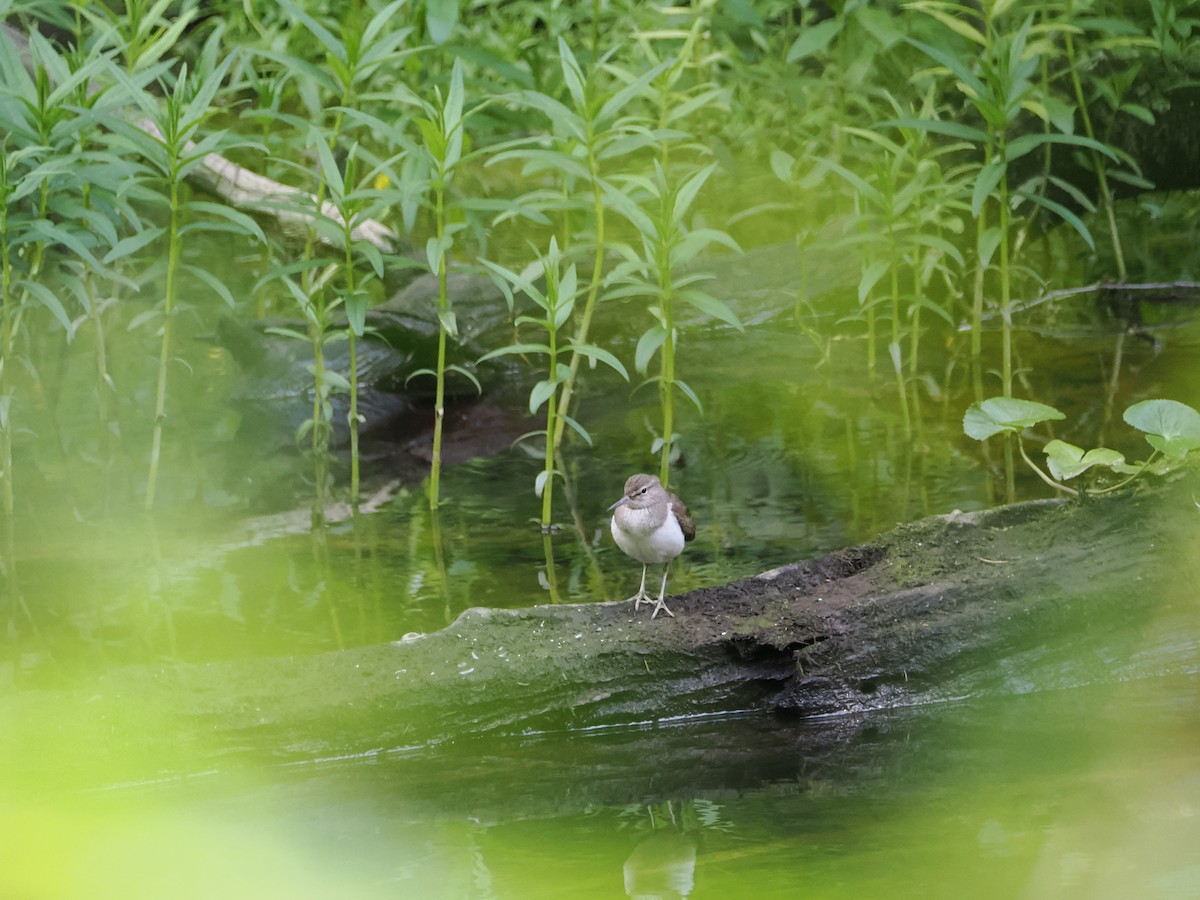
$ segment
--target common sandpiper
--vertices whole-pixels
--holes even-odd
[[[635,474],[626,481],[622,498],[612,505],[611,533],[623,553],[644,564],[639,592],[628,599],[635,601],[635,611],[644,602],[655,604],[651,620],[662,610],[674,618],[664,599],[669,563],[682,552],[685,543],[695,538],[695,528],[687,508],[677,496],[666,489],[657,477],[646,474]],[[662,583],[657,600],[646,592],[646,572],[649,564],[664,564]]]

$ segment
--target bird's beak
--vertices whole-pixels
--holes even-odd
[[[608,508],[608,512],[612,512],[614,510],[618,507],[629,501],[630,498],[628,496],[624,496],[617,501]]]

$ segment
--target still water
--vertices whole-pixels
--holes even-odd
[[[758,715],[590,732],[483,738],[430,748],[382,748],[367,757],[257,767],[164,761],[132,784],[92,770],[83,789],[54,782],[0,784],[0,897],[873,897],[1200,897],[1200,705],[1195,678],[1175,677],[1107,688],[989,699],[813,723]],[[372,488],[390,487],[373,513],[334,525],[324,543],[308,535],[304,459],[251,439],[234,403],[238,373],[222,350],[205,341],[213,322],[200,318],[183,330],[160,513],[152,524],[133,512],[147,423],[134,404],[124,412],[121,449],[104,457],[94,439],[85,351],[63,366],[60,410],[23,439],[16,560],[28,615],[0,659],[6,695],[61,690],[86,701],[90,683],[113,668],[331,652],[442,628],[467,607],[621,598],[633,591],[639,571],[605,537],[605,513],[628,473],[649,468],[653,396],[596,373],[579,410],[597,442],[569,459],[574,502],[564,496],[550,563],[535,525],[537,460],[516,449],[449,469],[436,533],[421,490],[378,462],[368,468]],[[1002,499],[978,445],[961,435],[961,413],[971,398],[961,359],[948,347],[926,347],[926,379],[912,436],[903,434],[886,369],[867,379],[861,339],[817,341],[789,314],[757,321],[744,333],[705,325],[685,333],[679,368],[704,404],[704,415],[682,412],[683,459],[672,480],[698,522],[698,537],[672,571],[672,593],[730,580],[871,538],[894,524],[937,513],[984,508]],[[1119,424],[1120,410],[1135,400],[1164,395],[1200,407],[1200,330],[1187,314],[1162,322],[1163,347],[1130,338],[1104,312],[1078,302],[1068,316],[1026,324],[1018,343],[1029,394],[1068,413],[1061,436],[1085,446],[1102,441],[1137,459],[1147,452]],[[115,376],[134,384],[150,358],[127,347]],[[1017,483],[1023,498],[1047,493],[1032,476]],[[45,749],[68,765],[72,747],[68,745]]]
[[[6,862],[0,872],[0,894],[6,897],[175,898],[228,897],[289,898],[785,897],[1180,898],[1200,896],[1200,685],[1194,677],[1093,690],[1037,694],[810,722],[753,716],[635,729],[460,742],[415,754],[396,753],[263,770],[211,772],[2,809],[0,831]]]

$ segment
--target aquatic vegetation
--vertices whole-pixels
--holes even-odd
[[[1044,422],[1063,420],[1066,416],[1054,407],[1037,402],[1008,397],[995,397],[973,404],[964,415],[963,430],[967,435],[981,441],[998,434],[1014,435],[1023,461],[1046,483],[1057,490],[1074,495],[1106,493],[1121,488],[1143,473],[1163,474],[1180,465],[1191,451],[1200,450],[1200,413],[1190,406],[1174,400],[1154,399],[1140,401],[1129,406],[1122,415],[1126,423],[1141,431],[1153,450],[1146,460],[1133,464],[1127,463],[1124,455],[1107,447],[1085,449],[1057,438],[1048,441],[1044,447],[1049,475],[1028,456],[1021,437],[1023,431]],[[1076,490],[1063,483],[1096,468],[1104,468],[1127,477],[1117,483],[1101,487],[1097,486]]]
[[[313,460],[314,511],[342,492],[355,504],[361,492],[358,350],[373,307],[418,269],[436,282],[437,356],[421,374],[433,378],[433,436],[427,495],[439,504],[447,375],[474,380],[448,353],[462,336],[448,275],[489,262],[494,273],[527,273],[553,235],[563,279],[576,272],[575,295],[532,317],[551,324],[570,303],[572,336],[554,335],[555,362],[531,389],[553,403],[551,446],[592,433],[578,406],[582,379],[601,351],[637,371],[658,396],[649,449],[665,482],[680,448],[680,395],[700,411],[701,399],[678,364],[689,321],[744,327],[738,288],[708,291],[713,258],[768,240],[797,247],[797,286],[789,301],[804,334],[824,353],[862,353],[868,374],[886,348],[896,386],[881,406],[909,440],[919,440],[922,389],[948,407],[959,402],[959,354],[969,360],[975,401],[994,370],[1000,394],[1010,398],[1022,375],[1012,316],[1046,282],[1033,250],[1048,235],[1083,256],[1109,254],[1114,277],[1124,277],[1131,252],[1113,202],[1118,188],[1146,188],[1137,159],[1114,143],[1121,122],[1154,123],[1158,109],[1134,77],[1151,52],[1162,67],[1180,59],[1189,18],[1162,1],[1138,11],[1116,3],[971,4],[917,0],[903,16],[884,6],[855,5],[831,15],[815,5],[671,8],[616,4],[547,9],[527,3],[476,5],[369,2],[332,13],[289,2],[250,11],[137,1],[121,8],[37,5],[5,14],[26,33],[41,15],[63,39],[30,33],[29,52],[4,54],[0,114],[6,129],[0,228],[5,263],[0,467],[9,509],[23,386],[11,362],[22,357],[36,381],[36,354],[85,328],[94,354],[102,437],[115,450],[120,412],[132,401],[114,391],[105,320],[116,316],[154,339],[155,370],[143,504],[155,506],[170,418],[176,322],[195,292],[216,292],[238,317],[292,316],[268,326],[311,347],[311,412],[296,434]],[[299,191],[274,198],[280,227],[195,193],[190,178],[217,149]],[[824,323],[834,306],[799,262],[817,255],[852,261],[856,284],[823,288],[858,301],[854,313]],[[188,246],[219,234],[253,273],[254,298],[240,296],[225,267],[197,264]],[[349,477],[341,487],[330,468],[333,398],[348,395]],[[1057,472],[1097,471],[1105,458],[1055,445]],[[355,230],[367,221],[386,223],[396,246],[384,247]],[[154,302],[131,314],[124,302],[141,285],[155,285]],[[350,352],[345,369],[327,364],[326,348],[344,341]],[[992,320],[1000,326],[996,351],[984,339]],[[1015,442],[1005,448],[1010,496]],[[1122,360],[1118,336],[1111,385]],[[548,303],[547,285],[527,282]]]
[[[487,260],[481,261],[495,276],[507,299],[510,311],[517,306],[512,290],[517,290],[536,305],[539,315],[518,315],[515,320],[516,327],[532,326],[546,333],[545,343],[521,341],[490,351],[483,360],[509,355],[546,357],[547,377],[535,383],[529,393],[529,412],[535,415],[545,405],[545,429],[520,436],[518,442],[534,436],[543,437],[543,468],[535,480],[534,492],[542,501],[541,524],[543,531],[549,531],[553,523],[553,478],[564,474],[557,468],[555,435],[559,430],[559,417],[590,446],[592,439],[587,429],[574,418],[560,410],[561,395],[573,381],[570,366],[559,360],[569,351],[571,359],[584,358],[603,363],[628,380],[628,373],[622,363],[608,350],[582,341],[578,337],[562,339],[559,333],[569,324],[578,294],[578,281],[574,264],[563,267],[562,253],[552,237],[547,251],[530,269],[517,273]],[[544,280],[544,290],[536,285]]]

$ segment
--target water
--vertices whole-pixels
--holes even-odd
[[[494,898],[663,896],[720,897],[1194,897],[1200,893],[1200,764],[1200,685],[1193,677],[1060,693],[1051,692],[809,722],[765,716],[746,716],[661,726],[459,742],[421,753],[396,752],[280,768],[225,770],[4,809],[0,832],[8,860],[0,875],[3,896],[122,897],[431,897]]]
[[[64,774],[0,786],[0,897],[617,897],[636,891],[655,896],[1200,897],[1200,720],[1195,679],[1178,676],[1138,684],[985,700],[814,722],[751,715],[592,732],[480,738],[432,748],[381,748],[369,756],[276,766],[248,734],[245,761],[212,764],[214,748],[181,748],[176,758],[143,761],[145,777],[124,781],[125,760],[71,775],[73,723],[61,722],[61,745],[44,749]],[[107,457],[97,436],[84,333],[63,370],[56,418],[32,420],[19,448],[17,564],[30,619],[19,619],[0,665],[9,711],[37,709],[39,688],[68,691],[86,716],[88,693],[104,673],[130,665],[162,678],[173,662],[305,656],[441,628],[469,606],[524,606],[552,599],[532,486],[539,462],[516,449],[447,470],[437,540],[419,484],[403,485],[359,524],[335,523],[323,544],[308,535],[304,459],[249,432],[232,402],[239,375],[223,351],[199,339],[213,326],[202,316],[181,333],[172,408],[159,513],[152,524],[135,511],[148,430],[145,390],[131,389],[118,414],[122,441]],[[897,523],[935,513],[983,508],[998,500],[996,478],[959,423],[970,392],[960,357],[926,342],[928,383],[912,440],[904,437],[884,363],[874,387],[865,379],[861,338],[816,345],[784,314],[747,329],[697,327],[685,335],[679,367],[704,404],[705,416],[681,409],[683,463],[672,479],[697,519],[699,536],[671,571],[672,593],[733,579],[868,539]],[[1122,342],[1122,373],[1111,404],[1106,398],[1120,327],[1077,300],[1072,308],[1028,323],[1017,342],[1032,394],[1069,414],[1060,434],[1082,445],[1102,441],[1136,459],[1146,453],[1141,437],[1121,427],[1118,412],[1135,399],[1165,395],[1200,407],[1200,330],[1184,310],[1154,324],[1167,349],[1131,337]],[[590,380],[580,411],[597,444],[569,457],[576,507],[560,502],[552,572],[562,601],[612,600],[632,593],[639,571],[605,537],[605,512],[628,473],[649,468],[653,395],[599,375]],[[112,328],[117,383],[138,386],[152,371],[139,334]],[[379,462],[367,469],[373,489],[397,474]],[[1036,478],[1021,476],[1021,496],[1046,496]]]

